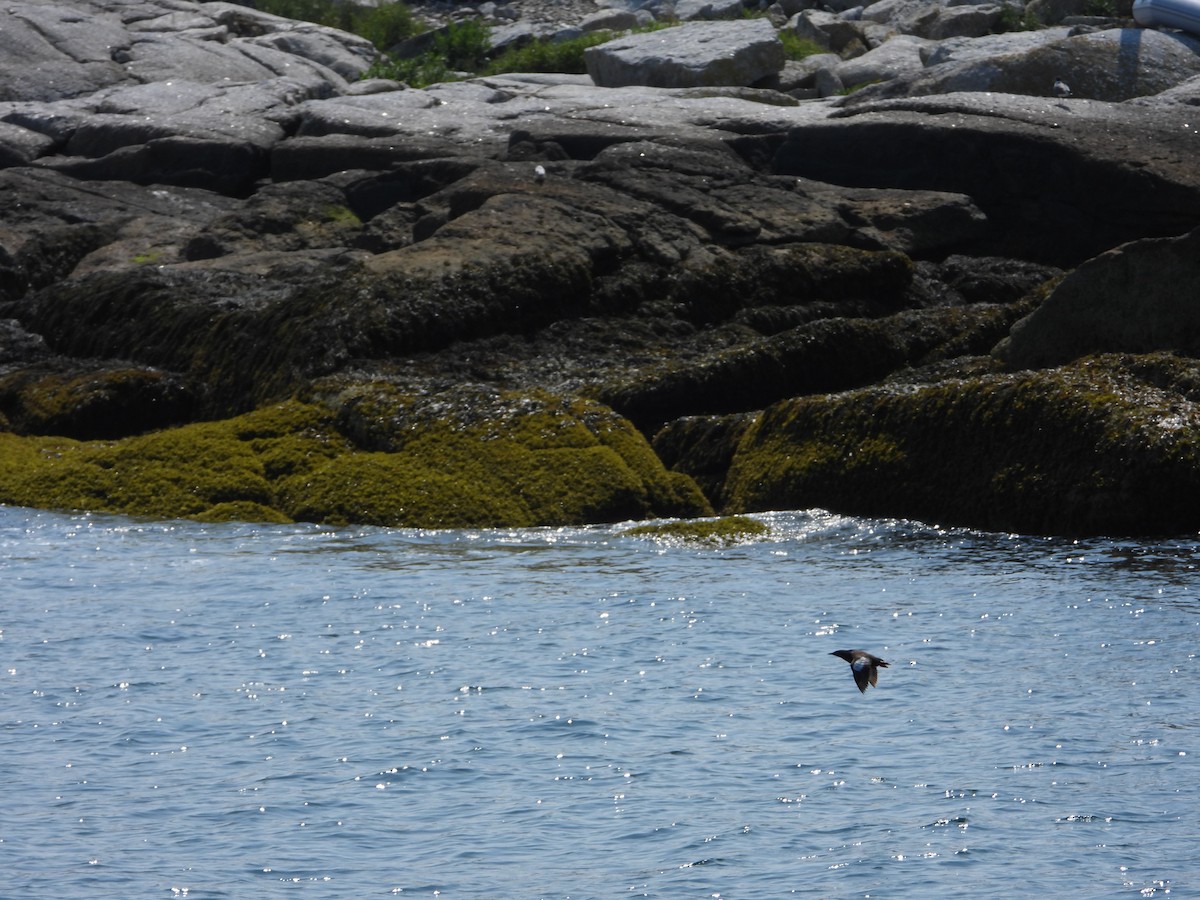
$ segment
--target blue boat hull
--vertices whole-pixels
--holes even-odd
[[[1133,7],[1133,18],[1138,25],[1145,27],[1166,27],[1180,29],[1200,36],[1200,0],[1135,0]]]

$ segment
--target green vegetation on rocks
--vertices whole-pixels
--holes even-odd
[[[382,3],[378,5],[369,5],[333,0],[254,0],[247,4],[258,10],[287,18],[310,22],[360,35],[382,50],[394,45],[419,32],[421,28],[407,5],[403,3]]]
[[[1193,395],[1181,402],[1179,387],[1197,383],[1195,361],[1164,354],[1146,357],[1092,357],[1058,369],[1005,375],[994,374],[924,385],[892,385],[782,402],[766,410],[746,432],[731,466],[725,492],[730,509],[825,507],[850,514],[905,517],[991,529],[1044,533],[1144,533],[1150,521],[1164,534],[1200,528],[1200,419]]]
[[[759,539],[771,531],[766,524],[745,516],[728,516],[715,519],[695,519],[635,526],[623,532],[626,536],[649,537],[668,543],[693,544],[715,546],[727,546]]]
[[[477,19],[450,23],[433,38],[431,49],[416,57],[378,60],[367,73],[368,77],[386,78],[401,81],[418,88],[440,82],[456,80],[466,75],[498,75],[511,72],[534,72],[584,74],[586,70],[584,50],[611,40],[617,35],[609,31],[596,31],[565,40],[540,39],[519,47],[510,48],[493,57],[489,28]],[[660,22],[634,30],[638,32],[657,30],[667,26]],[[796,44],[795,51],[803,53],[805,49]]]
[[[0,502],[28,506],[214,520],[303,521],[425,527],[467,527],[578,524],[659,515],[706,515],[712,510],[688,477],[665,471],[643,438],[628,423],[600,404],[545,395],[497,396],[494,415],[420,403],[387,386],[358,387],[359,401],[336,413],[324,403],[289,401],[223,421],[199,423],[116,441],[79,442],[67,439],[0,434]],[[391,449],[376,449],[384,426],[392,430]],[[365,448],[346,433],[368,439]]]

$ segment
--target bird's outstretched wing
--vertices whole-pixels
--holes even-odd
[[[860,657],[855,659],[851,664],[852,670],[856,684],[861,692],[865,692],[869,685],[875,685],[877,681],[877,671],[875,667],[868,659]]]

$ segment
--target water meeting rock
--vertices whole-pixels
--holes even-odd
[[[414,90],[386,80],[356,81],[374,53],[360,38],[223,3],[22,0],[0,16],[0,502],[145,514],[438,526],[552,524],[805,506],[1017,530],[1060,531],[1197,529],[1195,343],[1184,297],[1200,214],[1193,50],[1186,39],[1101,24],[1098,33],[961,36],[979,24],[940,5],[891,2],[806,17],[846,41],[817,65],[782,67],[781,18],[694,23],[616,42],[675,48],[619,88],[582,74],[501,74]],[[1089,96],[1122,48],[1137,44],[1160,60],[1153,81],[1135,65],[1129,101]],[[1036,73],[977,92],[948,91],[947,68],[1002,61],[1006,71]],[[591,7],[517,0],[505,15],[563,28],[562,11]],[[818,71],[829,85],[881,81],[839,98],[811,99]],[[654,80],[687,70],[690,87],[653,87]],[[1077,71],[1048,71],[1053,53],[1080,63]],[[1051,96],[1058,78],[1073,84],[1071,97]]]

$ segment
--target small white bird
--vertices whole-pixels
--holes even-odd
[[[540,164],[534,168],[534,175],[536,182],[540,184],[544,182],[546,177],[546,169]]]
[[[1060,79],[1056,79],[1052,87],[1052,91],[1055,97],[1062,98],[1066,98],[1071,96],[1071,89],[1065,82]]]

